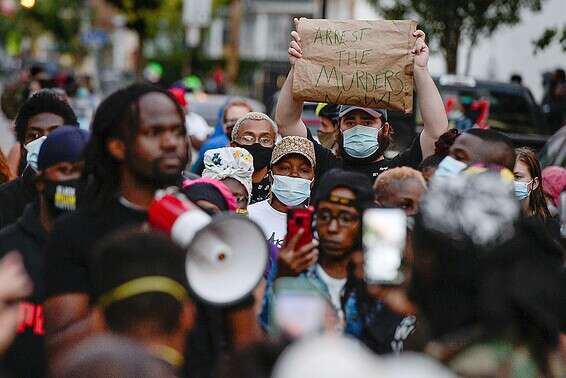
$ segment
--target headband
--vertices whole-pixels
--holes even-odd
[[[188,299],[188,294],[186,289],[178,282],[170,278],[162,276],[146,276],[129,281],[100,296],[97,304],[103,309],[105,309],[112,304],[140,294],[154,292],[158,292],[168,294],[173,297],[178,301],[182,303]]]

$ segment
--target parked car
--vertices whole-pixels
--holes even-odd
[[[446,75],[435,79],[437,86],[446,105],[450,101],[463,104],[477,103],[483,99],[489,106],[488,116],[484,123],[489,127],[507,134],[517,146],[529,146],[539,150],[553,133],[551,129],[547,126],[540,108],[529,89],[521,85],[501,82],[477,80],[473,78],[450,75]],[[422,119],[417,111],[416,120],[416,127],[422,127]],[[449,120],[451,114],[449,110]]]

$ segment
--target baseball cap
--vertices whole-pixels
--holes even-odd
[[[306,138],[301,137],[297,136],[288,136],[283,138],[279,143],[275,145],[272,155],[271,161],[271,165],[275,164],[280,160],[287,155],[292,154],[298,154],[304,157],[311,163],[312,167],[315,167],[316,163],[316,159],[315,154],[314,147],[312,142]]]
[[[47,136],[39,151],[37,162],[38,170],[41,171],[54,165],[61,162],[77,162],[83,160],[83,152],[89,139],[90,133],[75,126],[61,126]]]
[[[387,118],[388,118],[386,109],[377,109],[367,108],[349,105],[340,105],[339,112],[339,118],[341,118],[350,112],[356,110],[360,110],[365,112],[376,118],[378,118],[382,117],[383,121],[387,122]]]

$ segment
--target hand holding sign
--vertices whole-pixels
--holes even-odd
[[[295,65],[293,84],[293,96],[300,100],[354,105],[375,108],[385,108],[412,112],[413,83],[412,79],[415,56],[419,67],[426,67],[428,60],[428,48],[424,42],[424,32],[415,32],[416,21],[342,21],[295,19],[298,31],[292,33],[292,39],[289,50],[290,63]]]

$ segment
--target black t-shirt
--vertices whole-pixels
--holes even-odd
[[[38,203],[34,202],[26,207],[22,217],[15,223],[5,228],[0,231],[0,259],[13,250],[18,250],[22,257],[25,269],[33,283],[33,294],[18,304],[22,316],[17,330],[17,334],[11,346],[3,357],[3,364],[13,377],[41,377],[46,376],[46,362],[44,348],[44,338],[43,303],[45,299],[44,270],[45,259],[42,249],[46,241],[47,236],[39,221]]]
[[[316,160],[316,168],[315,172],[317,181],[329,170],[335,168],[341,168],[351,171],[359,172],[368,176],[373,184],[378,175],[392,168],[406,166],[417,169],[423,159],[422,150],[420,143],[420,134],[416,136],[409,148],[391,159],[386,158],[376,162],[353,165],[334,155],[331,150],[324,147],[314,139],[309,130],[307,137],[314,145]]]
[[[33,181],[35,174],[32,169],[28,167],[21,176],[14,180],[0,185],[0,229],[5,227],[17,221],[23,213],[25,207],[37,197],[37,193]]]
[[[253,185],[252,190],[252,194],[250,204],[252,204],[266,200],[269,196],[271,188],[271,183],[269,179],[269,176],[265,176],[259,183]]]
[[[70,293],[84,293],[93,296],[93,289],[89,268],[93,246],[106,236],[125,229],[139,227],[147,220],[147,212],[133,209],[123,205],[117,200],[105,208],[97,211],[82,209],[57,221],[52,233],[46,249],[47,262],[46,267],[46,275],[47,297]]]

